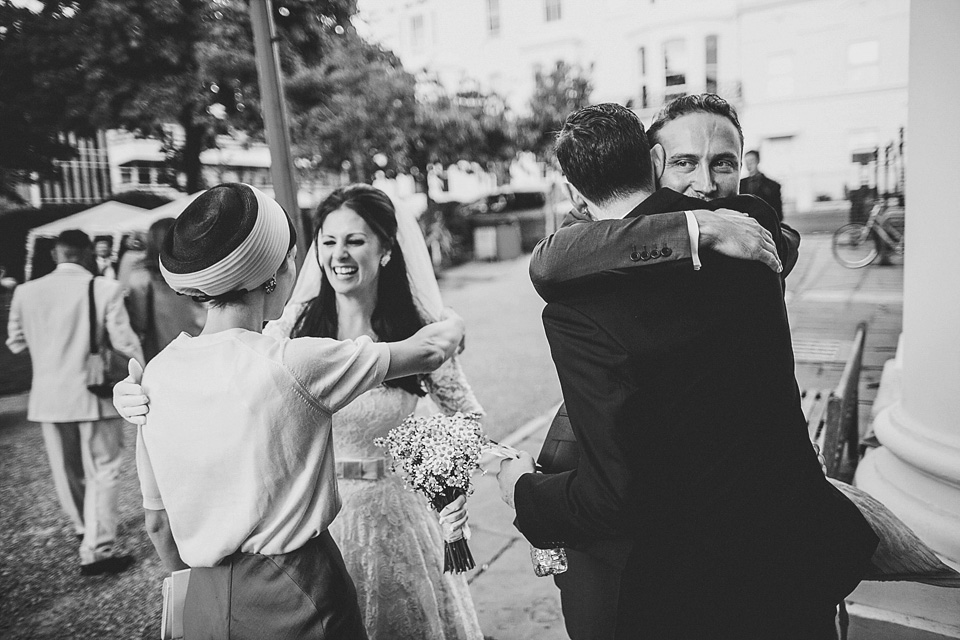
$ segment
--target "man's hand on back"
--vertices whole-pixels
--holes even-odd
[[[700,248],[709,248],[721,254],[734,258],[760,261],[779,274],[783,269],[771,233],[756,220],[741,212],[722,208],[715,211],[705,210],[693,210],[700,229]]]

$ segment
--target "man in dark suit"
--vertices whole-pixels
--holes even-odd
[[[782,242],[775,246],[772,235],[754,219],[735,211],[721,208],[716,211],[700,209],[601,221],[593,225],[561,230],[536,246],[529,270],[537,291],[548,302],[558,297],[574,283],[581,285],[619,270],[642,267],[662,268],[671,263],[689,265],[697,262],[699,249],[708,249],[735,258],[756,260],[779,270],[784,279],[796,263],[800,238],[798,232],[782,224]],[[655,118],[649,132],[659,185],[700,200],[711,201],[737,195],[740,153],[743,141],[737,114],[730,104],[713,94],[684,96],[668,104]],[[601,637],[601,629],[607,629],[609,617],[603,605],[616,601],[609,592],[620,569],[604,558],[620,555],[618,544],[605,540],[595,543],[588,553],[568,548],[568,571],[554,577],[561,593],[568,633],[573,639]],[[558,473],[576,468],[580,452],[564,405],[560,409],[548,432],[537,462],[546,473]],[[700,117],[704,114],[718,116],[733,126],[715,127],[715,119]]]
[[[707,249],[698,257],[690,240],[690,252],[703,261],[703,270],[693,270],[694,258],[669,259],[684,242],[639,246],[607,263],[662,261],[659,269],[602,270],[601,278],[573,278],[544,311],[544,324],[561,381],[579,456],[574,468],[560,473],[534,474],[530,456],[503,463],[499,477],[505,501],[517,505],[517,526],[536,547],[566,546],[611,567],[596,574],[580,573],[615,604],[592,603],[608,617],[563,603],[569,629],[583,637],[650,638],[736,637],[741,638],[831,638],[835,604],[857,584],[877,539],[857,510],[825,480],[807,436],[793,372],[793,359],[780,278],[759,262],[733,259]],[[669,147],[651,150],[637,116],[615,105],[599,105],[571,115],[558,139],[558,156],[567,178],[601,221],[582,225],[584,231],[602,230],[608,219],[654,217],[672,212],[724,206],[741,209],[766,228],[779,252],[786,247],[772,211],[752,197],[706,203],[664,189],[655,193],[651,158],[661,176],[672,162],[686,172],[691,159],[676,161]],[[729,125],[727,137],[739,134],[728,118],[709,112],[688,115],[710,132]],[[740,170],[738,152],[731,170]]]
[[[770,205],[776,213],[779,220],[783,221],[781,190],[781,185],[759,171],[760,153],[754,149],[744,153],[744,165],[748,175],[740,181],[740,193],[754,195]]]

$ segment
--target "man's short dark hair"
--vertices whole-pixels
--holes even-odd
[[[92,244],[89,236],[81,230],[77,229],[70,229],[62,232],[58,235],[55,242],[55,246],[64,247],[72,250],[76,252],[81,252],[92,248]]]
[[[654,187],[649,143],[641,121],[633,111],[617,104],[605,103],[583,108],[569,115],[556,139],[556,154],[566,179],[589,200],[598,204],[646,190],[651,192]]]
[[[704,93],[702,94],[681,96],[664,105],[656,115],[648,130],[648,134],[651,144],[654,145],[658,143],[658,133],[667,123],[680,117],[694,113],[710,113],[726,118],[734,124],[740,139],[741,149],[744,141],[742,130],[736,110],[729,102],[714,93]]]
[[[753,155],[758,163],[760,162],[760,155],[759,151],[755,150],[749,150],[744,154],[745,156],[749,155]]]

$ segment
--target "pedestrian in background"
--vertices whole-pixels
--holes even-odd
[[[95,245],[95,262],[97,274],[115,280],[117,279],[117,272],[111,254],[111,241],[106,238],[97,238]]]
[[[27,420],[41,423],[55,488],[62,506],[82,540],[80,548],[81,574],[86,575],[121,572],[133,564],[133,557],[116,555],[114,548],[118,517],[117,493],[122,444],[122,423],[107,403],[102,403],[87,388],[87,362],[90,351],[90,299],[92,291],[97,330],[105,328],[113,348],[128,357],[143,362],[141,346],[129,323],[120,284],[106,278],[93,276],[85,266],[90,262],[92,248],[90,238],[80,230],[67,230],[58,236],[54,249],[55,271],[41,278],[25,283],[15,289],[9,313],[7,345],[14,354],[30,350],[33,373]]]
[[[175,222],[175,218],[163,218],[153,223],[147,233],[145,258],[126,275],[127,303],[131,324],[141,340],[145,357],[148,362],[181,333],[185,332],[192,336],[200,335],[207,314],[202,305],[187,296],[177,295],[164,281],[159,268],[159,258],[164,238]]]
[[[781,190],[781,185],[759,171],[760,153],[755,150],[749,150],[744,156],[744,165],[748,175],[740,181],[739,193],[742,195],[746,194],[755,195],[768,204],[776,211],[779,220],[783,222],[783,216]]]
[[[143,232],[137,231],[128,236],[124,237],[121,243],[117,268],[117,279],[125,289],[129,289],[129,281],[131,273],[141,266],[146,257],[145,246],[145,238]]]

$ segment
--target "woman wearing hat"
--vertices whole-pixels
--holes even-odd
[[[253,187],[229,183],[211,189],[188,206],[166,238],[161,255],[161,272],[171,288],[205,302],[209,311],[204,330],[195,338],[183,333],[153,360],[143,374],[142,389],[150,399],[150,417],[138,432],[137,460],[148,532],[168,570],[192,567],[184,614],[185,638],[366,638],[352,580],[327,529],[340,508],[331,438],[331,415],[358,396],[388,380],[432,371],[455,352],[463,333],[462,321],[452,313],[399,342],[375,342],[366,336],[340,341],[324,338],[275,339],[261,334],[264,322],[279,317],[296,278],[294,229],[278,204]]]

